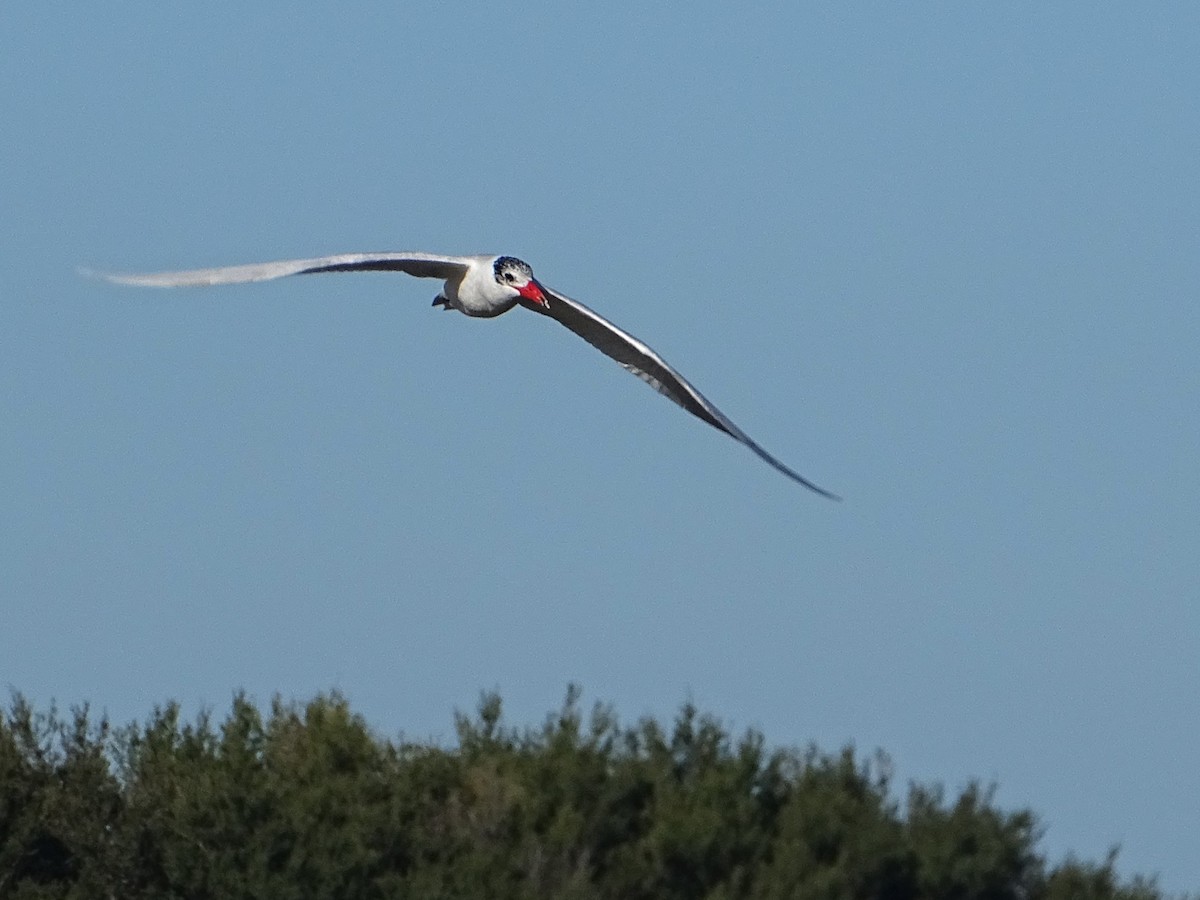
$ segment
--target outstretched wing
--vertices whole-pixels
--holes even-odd
[[[303,259],[277,261],[215,268],[149,273],[93,273],[113,283],[152,287],[184,287],[259,282],[292,275],[333,272],[366,271],[396,271],[419,277],[447,279],[458,277],[470,266],[470,257],[445,256],[416,252],[382,252],[349,254]]]
[[[840,498],[803,477],[771,455],[737,426],[649,346],[584,305],[542,285],[543,292],[548,300],[548,308],[523,300],[522,305],[536,312],[552,317],[684,409],[745,445],[770,465],[788,477],[821,495],[836,500]]]

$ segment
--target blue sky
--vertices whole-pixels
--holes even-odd
[[[40,703],[90,701],[122,722],[166,700],[224,708],[237,687],[262,700],[339,688],[384,733],[451,739],[451,711],[498,687],[512,722],[539,722],[573,680],[628,718],[672,715],[688,696],[735,728],[760,727],[771,742],[886,749],[902,780],[998,780],[1000,803],[1039,811],[1050,858],[1122,846],[1121,871],[1157,873],[1171,890],[1200,889],[1200,603],[1200,11],[1187,4],[1100,10],[1080,4],[862,5],[855,9],[694,3],[685,14],[636,5],[216,4],[131,3],[71,16],[52,3],[8,8],[0,34],[0,678]],[[737,444],[683,413],[553,322],[520,311],[483,323],[429,308],[438,284],[389,275],[328,276],[182,293],[139,291],[80,279],[77,265],[130,270],[219,265],[353,250],[518,254],[549,284],[582,300],[650,343],[769,451],[846,500],[832,504],[789,482]]]

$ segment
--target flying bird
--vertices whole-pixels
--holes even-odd
[[[169,288],[257,282],[293,275],[338,272],[373,271],[399,271],[416,277],[444,279],[444,284],[432,305],[457,310],[471,317],[496,317],[519,305],[556,320],[687,411],[745,445],[775,469],[818,494],[835,500],[840,498],[798,474],[762,448],[706,398],[649,346],[577,301],[540,284],[527,263],[512,256],[445,256],[412,251],[352,254],[203,269],[137,274],[97,273],[107,280],[117,284]]]

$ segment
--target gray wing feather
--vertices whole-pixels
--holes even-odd
[[[769,453],[737,426],[649,346],[579,302],[541,286],[549,302],[549,310],[523,300],[526,308],[552,317],[684,409],[745,445],[767,463],[788,477],[821,495],[836,500],[841,498],[803,477]]]
[[[93,273],[113,283],[152,287],[184,287],[259,282],[292,275],[328,272],[361,271],[399,271],[418,277],[450,279],[461,275],[470,265],[469,258],[437,255],[418,252],[384,252],[347,254],[305,259],[287,260],[214,268],[150,273]]]

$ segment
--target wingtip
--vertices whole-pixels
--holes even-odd
[[[835,502],[843,502],[843,497],[823,488],[784,465],[757,446],[753,445],[759,455],[788,477],[817,494]]]
[[[76,271],[79,276],[87,279],[107,282],[113,284],[126,284],[131,283],[127,277],[121,275],[84,266],[77,266]]]
[[[794,476],[798,482],[812,491],[834,502],[843,502],[843,497],[821,487],[806,479],[796,476]]]

